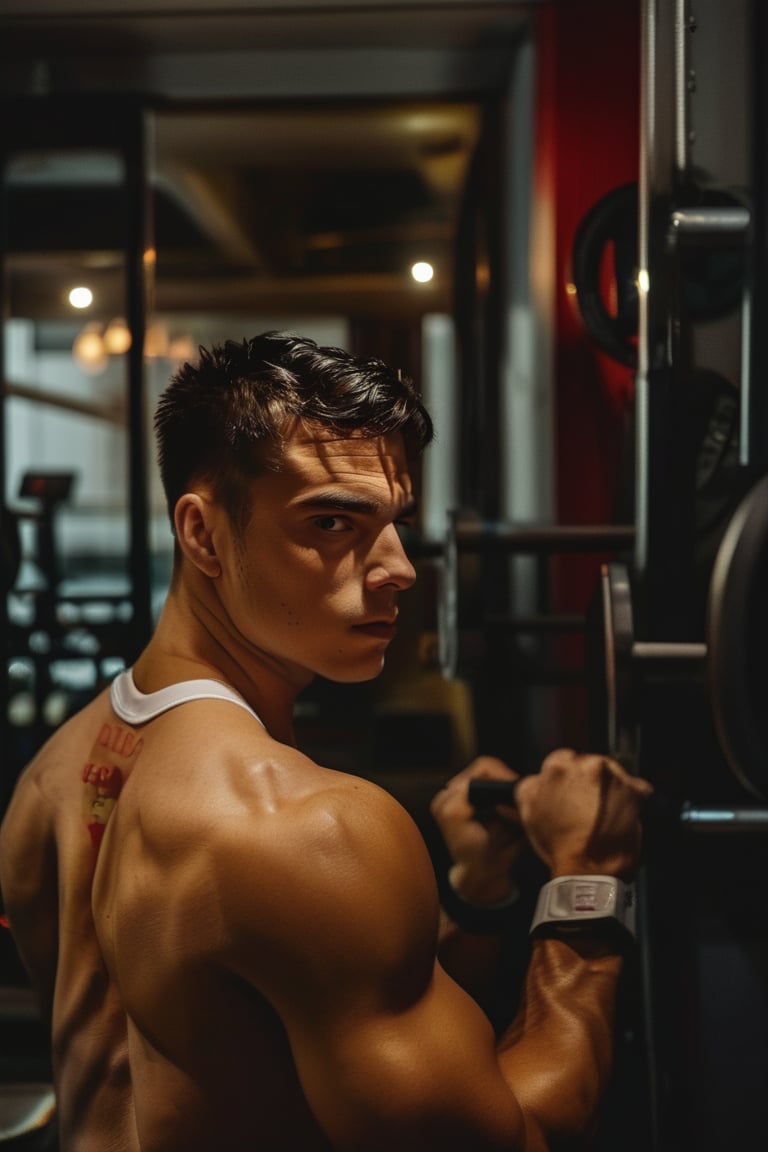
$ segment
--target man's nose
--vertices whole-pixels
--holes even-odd
[[[378,537],[369,555],[369,563],[366,579],[367,586],[372,589],[388,586],[393,586],[400,590],[408,589],[416,580],[416,572],[406,553],[396,526],[392,524],[386,527]]]

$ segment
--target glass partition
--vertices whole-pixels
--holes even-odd
[[[53,145],[45,146],[44,131],[32,132],[30,146],[5,143],[2,174],[3,233],[2,410],[4,721],[3,799],[9,794],[17,772],[52,730],[104,686],[134,655],[147,636],[149,591],[142,560],[146,553],[144,438],[133,431],[144,424],[143,342],[147,259],[142,227],[137,227],[136,179],[143,175],[131,170],[130,133],[112,146],[61,139],[53,121]]]

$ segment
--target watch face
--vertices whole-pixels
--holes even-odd
[[[542,934],[570,936],[581,933],[614,934],[618,931],[635,935],[635,901],[633,888],[612,876],[559,877],[544,886],[540,892],[531,932]]]
[[[554,918],[566,918],[584,916],[610,916],[616,914],[617,902],[618,881],[611,877],[567,877],[551,882],[548,903],[548,913]]]

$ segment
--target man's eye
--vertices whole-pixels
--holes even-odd
[[[315,523],[318,528],[325,532],[337,533],[342,532],[348,529],[349,525],[345,518],[337,515],[328,515],[316,518]]]

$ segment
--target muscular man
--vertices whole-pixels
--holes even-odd
[[[398,599],[416,577],[397,532],[415,513],[411,464],[431,436],[430,423],[410,382],[377,361],[362,361],[298,338],[274,333],[202,353],[199,365],[182,367],[161,399],[156,420],[161,470],[176,539],[171,588],[154,636],[134,667],[56,733],[21,778],[1,834],[0,882],[19,948],[51,1019],[63,1152],[135,1149],[156,1152],[357,1150],[361,1152],[546,1149],[588,1129],[609,1071],[614,996],[622,948],[600,929],[533,942],[522,1010],[498,1044],[485,1015],[436,960],[440,912],[433,869],[421,836],[406,812],[385,792],[362,779],[315,764],[295,748],[291,718],[297,694],[317,675],[347,683],[377,676],[397,628]],[[638,809],[647,787],[610,761],[561,750],[518,786],[516,802],[527,835],[553,875],[628,876],[636,864],[640,839]],[[481,905],[497,902],[498,873],[473,878],[471,868],[454,877],[458,894]]]

